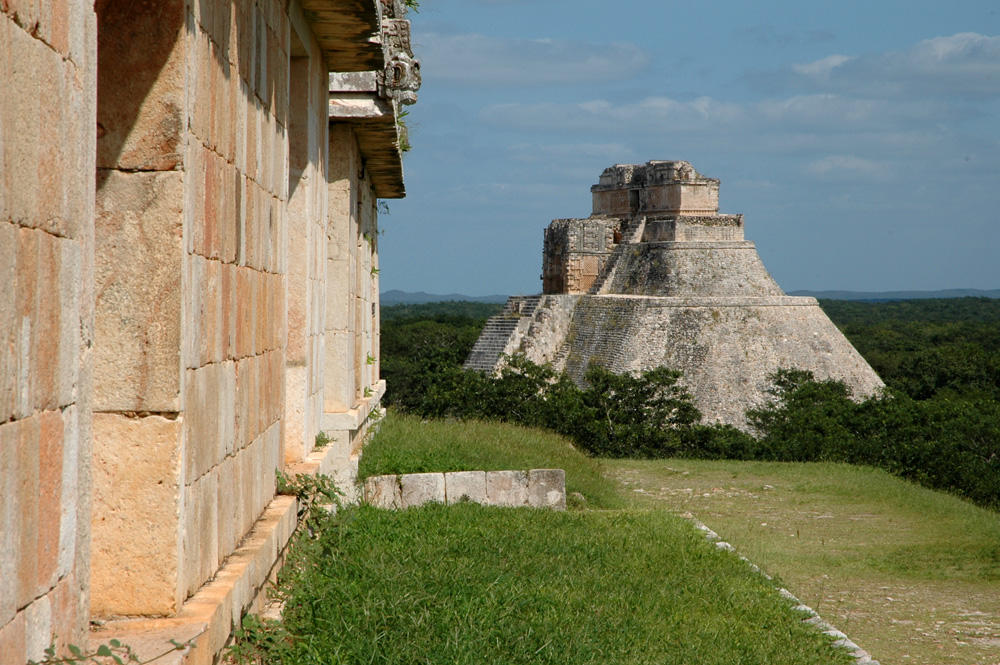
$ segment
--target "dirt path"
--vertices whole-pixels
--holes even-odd
[[[608,462],[607,474],[621,483],[624,491],[638,506],[662,506],[678,514],[691,513],[788,588],[885,665],[916,663],[923,665],[1000,665],[1000,516],[938,493],[928,492],[876,471],[836,465],[797,465],[671,460],[656,462]]]

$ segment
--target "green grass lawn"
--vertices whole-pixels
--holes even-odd
[[[769,573],[778,576],[796,595],[883,662],[985,665],[1000,663],[1000,515],[947,494],[926,489],[874,469],[844,465],[683,460],[609,462],[608,468],[634,506],[695,515]]]
[[[664,511],[556,511],[484,507],[474,504],[434,505],[397,512],[364,507],[342,510],[316,540],[299,543],[287,567],[293,582],[284,610],[285,635],[273,636],[284,663],[437,663],[510,665],[520,663],[613,664],[821,664],[853,662],[845,652],[833,651],[827,638],[808,626],[763,577],[752,573],[735,555],[715,549],[686,522]]]
[[[876,470],[839,465],[677,460],[637,461],[588,459],[556,435],[509,425],[423,421],[390,413],[362,458],[361,475],[470,469],[564,467],[569,491],[583,493],[587,502],[568,512],[436,505],[394,513],[365,507],[342,510],[316,539],[299,542],[286,568],[287,596],[283,627],[261,633],[260,644],[270,645],[270,663],[816,663],[852,662],[846,653],[837,651],[776,593],[774,586],[732,555],[714,548],[679,513],[698,517],[884,663],[997,664],[1000,657],[1000,516],[945,494],[926,490]]]

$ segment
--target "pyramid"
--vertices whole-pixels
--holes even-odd
[[[787,297],[762,264],[754,243],[744,238],[743,215],[718,214],[719,179],[704,177],[686,161],[652,161],[638,165],[615,165],[606,169],[592,188],[593,212],[589,218],[554,219],[544,232],[542,295],[509,297],[502,313],[489,319],[464,367],[488,372],[500,368],[504,355],[523,354],[531,361],[565,372],[580,385],[590,363],[618,373],[635,372],[665,366],[679,370],[705,420],[746,428],[745,410],[766,403],[773,373],[782,368],[810,369],[817,379],[843,380],[857,399],[876,393],[884,384],[811,297]]]

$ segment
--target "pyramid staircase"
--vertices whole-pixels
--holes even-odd
[[[464,365],[465,369],[492,372],[503,353],[513,351],[518,341],[526,331],[542,297],[541,295],[509,297],[502,312],[489,318],[479,338],[473,347]]]

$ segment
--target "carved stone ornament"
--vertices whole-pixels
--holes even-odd
[[[405,18],[407,9],[403,0],[382,0],[383,17],[382,22],[383,45],[386,55],[386,66],[382,76],[382,82],[389,96],[396,100],[399,104],[410,105],[417,101],[417,91],[421,86],[420,63],[413,55],[410,36],[410,21]]]

